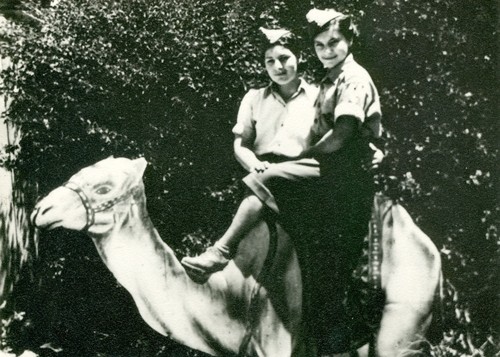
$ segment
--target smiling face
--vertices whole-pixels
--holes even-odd
[[[297,58],[291,50],[281,45],[277,45],[266,50],[265,55],[265,66],[268,74],[272,81],[281,86],[286,85],[297,79]]]
[[[314,46],[317,57],[322,63],[325,68],[332,68],[343,62],[350,52],[349,51],[352,41],[348,41],[344,35],[338,30],[338,25],[320,33],[314,38]]]

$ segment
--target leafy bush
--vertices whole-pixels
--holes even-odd
[[[2,53],[11,57],[14,66],[4,73],[4,90],[13,100],[6,117],[25,134],[19,146],[6,148],[4,164],[38,184],[41,195],[56,186],[80,168],[107,156],[144,156],[150,163],[145,179],[150,213],[158,230],[180,254],[200,249],[226,228],[241,194],[236,181],[242,173],[232,157],[232,128],[240,99],[248,88],[266,81],[254,36],[261,25],[281,24],[304,34],[304,18],[310,4],[291,0],[238,1],[206,0],[162,0],[104,1],[70,0],[49,9],[36,9],[43,22],[40,29],[13,24],[2,30]],[[497,307],[496,259],[498,246],[495,170],[497,156],[495,122],[496,13],[493,1],[438,0],[431,3],[380,0],[373,4],[362,1],[337,1],[338,9],[351,13],[359,23],[362,35],[355,57],[370,71],[380,92],[383,106],[387,156],[378,181],[408,208],[418,223],[442,251],[445,275],[444,338],[435,355],[471,355],[485,343],[496,345],[498,318],[484,306]],[[63,277],[84,267],[106,277],[105,289],[112,290],[113,280],[100,266],[92,245],[82,244],[78,236],[58,232],[41,240],[40,276],[53,291],[71,294],[78,288]],[[65,302],[73,299],[58,299],[53,308],[67,313],[55,316],[53,331],[70,330],[78,321],[63,322],[65,317],[77,313]],[[303,58],[308,60],[307,78],[318,78],[320,73],[311,51],[305,51]],[[109,329],[104,322],[89,321],[87,327],[99,331]],[[87,314],[102,296],[91,296],[83,311]],[[94,345],[99,338],[89,333],[86,348]],[[316,7],[331,7],[331,2],[317,0]],[[117,307],[105,302],[102,311],[112,311]],[[47,286],[41,286],[41,293],[49,291]],[[59,276],[53,269],[60,266]]]

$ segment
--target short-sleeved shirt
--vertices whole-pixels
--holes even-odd
[[[258,156],[268,154],[289,157],[296,157],[312,145],[313,134],[311,130],[316,113],[315,104],[319,89],[301,79],[297,92],[286,102],[282,98],[273,84],[261,89],[252,89],[243,97],[239,110],[236,124],[233,129],[233,133],[253,143],[253,152]]]
[[[327,76],[321,81],[320,90],[316,104],[317,110],[316,118],[313,127],[316,137],[321,137],[332,128],[336,120],[342,116],[347,115],[358,119],[360,132],[364,136],[380,137],[382,132],[381,121],[382,116],[378,92],[368,72],[354,60],[352,54],[349,54],[342,64],[329,70]]]

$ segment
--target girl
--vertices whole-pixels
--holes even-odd
[[[234,150],[236,158],[249,173],[242,181],[249,187],[249,192],[240,205],[228,230],[215,244],[198,257],[186,257],[181,261],[187,271],[198,276],[206,277],[210,274],[223,269],[234,254],[240,241],[249,230],[259,221],[266,206],[278,214],[280,210],[273,193],[284,180],[290,182],[301,182],[319,177],[319,167],[317,162],[310,158],[295,159],[303,156],[304,151],[311,146],[313,135],[311,131],[316,111],[315,105],[318,89],[299,78],[297,71],[298,60],[296,55],[298,40],[290,31],[282,29],[272,30],[260,28],[261,32],[265,35],[264,60],[266,70],[272,83],[264,88],[250,90],[244,97],[241,103],[236,124],[232,130],[235,135]]]
[[[354,60],[351,49],[358,32],[349,17],[332,9],[324,10],[312,9],[307,15],[310,32],[317,57],[326,69],[326,74],[320,85],[320,92],[316,103],[317,111],[312,130],[315,136],[315,144],[302,153],[306,156],[313,156],[320,162],[322,179],[329,198],[336,206],[333,218],[337,221],[336,230],[342,227],[349,230],[341,233],[357,237],[362,240],[363,232],[358,230],[366,230],[373,197],[373,178],[370,171],[363,168],[363,163],[373,155],[373,141],[379,139],[381,134],[381,112],[378,92],[368,72]]]
[[[265,88],[249,91],[242,100],[236,126],[232,129],[235,135],[234,148],[236,158],[249,173],[243,180],[250,192],[242,202],[229,228],[217,242],[204,253],[197,257],[187,257],[181,260],[187,271],[204,277],[225,267],[234,254],[241,239],[260,219],[266,206],[276,213],[281,213],[282,209],[290,209],[286,212],[288,222],[309,220],[329,232],[337,220],[344,228],[352,224],[352,213],[344,207],[351,207],[355,210],[359,205],[348,195],[336,194],[347,190],[338,190],[336,186],[353,181],[362,182],[358,171],[351,168],[361,168],[361,159],[367,159],[359,155],[347,158],[357,164],[347,163],[339,167],[334,163],[336,156],[346,159],[346,155],[331,155],[335,151],[350,153],[347,149],[339,150],[344,147],[358,145],[354,129],[349,132],[343,127],[344,119],[340,120],[335,133],[327,131],[322,118],[328,116],[326,98],[317,98],[319,90],[298,77],[297,70],[297,39],[287,30],[268,30],[260,28],[266,36],[264,59],[267,72],[272,82]],[[374,166],[384,157],[379,150],[374,154],[370,148],[369,158]],[[369,180],[353,197],[369,197],[360,193],[371,189]],[[323,94],[329,87],[324,80],[321,87]],[[321,171],[317,161],[307,156],[315,156],[321,160]],[[345,56],[332,64],[345,63]],[[320,141],[311,147],[316,138],[324,134]],[[336,214],[337,209],[341,209],[347,214]],[[306,212],[313,212],[312,216],[304,217]],[[297,195],[294,189],[306,194]],[[355,222],[367,222],[362,219],[355,219]],[[351,187],[358,191],[358,184]],[[353,124],[347,118],[348,126]]]
[[[313,282],[314,310],[309,314],[314,322],[319,339],[318,350],[330,353],[350,350],[358,337],[360,316],[355,316],[343,308],[345,294],[353,270],[362,252],[363,239],[367,234],[374,192],[373,178],[370,171],[363,169],[363,163],[374,153],[370,144],[381,136],[381,112],[378,92],[368,72],[354,60],[351,50],[358,32],[349,17],[332,9],[322,10],[313,9],[306,15],[316,56],[326,69],[326,74],[320,85],[320,92],[316,103],[317,111],[312,131],[316,137],[315,143],[302,154],[315,157],[320,164],[321,177],[319,185],[327,202],[318,204],[323,207],[319,235],[320,248],[314,254],[316,263],[310,265]]]

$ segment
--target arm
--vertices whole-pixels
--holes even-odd
[[[234,154],[238,162],[249,172],[261,172],[268,168],[268,162],[262,162],[258,159],[253,150],[256,133],[255,128],[255,124],[253,120],[253,109],[252,105],[254,98],[258,93],[257,91],[251,89],[244,97],[241,102],[238,114],[237,122],[232,131],[235,135],[235,139],[233,144]]]
[[[323,154],[329,154],[341,149],[348,140],[353,137],[354,134],[358,125],[358,121],[355,117],[349,116],[341,116],[336,120],[334,127],[327,132],[316,144],[304,152],[303,156],[315,156]]]
[[[268,162],[263,162],[258,159],[255,154],[250,148],[250,144],[241,135],[236,135],[233,145],[234,149],[234,154],[238,162],[242,165],[244,169],[250,172],[256,171],[257,172],[261,172],[267,169],[269,164]]]

